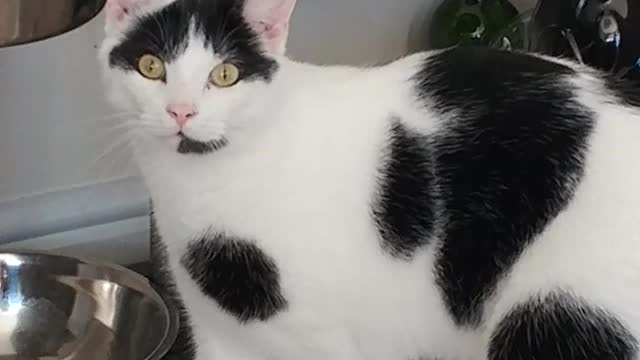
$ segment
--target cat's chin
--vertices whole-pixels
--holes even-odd
[[[177,152],[181,154],[206,154],[214,152],[223,148],[228,144],[228,140],[222,136],[220,139],[207,141],[206,142],[193,139],[180,132],[176,135],[179,137],[179,142],[177,146]]]

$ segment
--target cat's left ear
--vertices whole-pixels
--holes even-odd
[[[285,52],[288,38],[290,19],[295,7],[296,0],[245,0],[244,7],[244,17],[252,27],[258,34],[265,48],[270,52],[280,55]]]
[[[159,2],[156,0],[107,0],[105,5],[106,19],[106,29],[107,33],[120,32],[124,30],[132,20],[139,16],[153,4]]]

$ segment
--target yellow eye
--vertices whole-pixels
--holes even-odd
[[[165,77],[165,67],[163,61],[159,58],[155,56],[150,54],[146,54],[141,57],[138,61],[138,70],[142,76],[152,80],[159,80]]]
[[[209,78],[210,83],[216,86],[221,88],[228,87],[235,85],[238,81],[240,77],[240,72],[237,66],[229,63],[223,63],[216,66],[210,73]]]

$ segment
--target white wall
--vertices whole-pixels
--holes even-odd
[[[102,214],[100,208],[112,206],[111,217],[120,209],[133,209],[121,204],[113,206],[113,198],[130,196],[129,192],[140,187],[133,186],[120,193],[121,184],[110,188],[112,179],[135,175],[135,170],[127,165],[128,153],[120,147],[112,155],[95,162],[115,140],[112,132],[107,132],[114,124],[107,118],[114,113],[104,104],[95,53],[102,34],[102,20],[100,16],[81,28],[56,38],[34,44],[0,50],[0,242],[45,235],[49,231],[70,230],[59,228],[60,222],[80,227],[84,217],[93,213]],[[417,48],[422,46],[421,26],[429,16],[435,0],[300,0],[293,22],[289,51],[294,58],[320,63],[367,64],[382,62],[405,54],[409,50],[410,37]],[[76,199],[91,192],[95,183],[103,183],[99,189],[109,197],[95,200],[94,207]],[[141,208],[145,194],[131,197],[136,207]],[[20,219],[38,214],[30,223]],[[95,217],[90,225],[100,224]]]
[[[110,111],[103,102],[95,53],[95,47],[100,40],[100,18],[86,26],[65,35],[51,40],[13,48],[0,49],[0,201],[34,193],[45,192],[93,182],[121,174],[101,170],[94,165],[95,161],[106,148],[109,141],[104,135],[109,124],[102,120]]]

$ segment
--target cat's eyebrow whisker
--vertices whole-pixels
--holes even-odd
[[[221,40],[220,36],[224,27],[226,27],[228,17],[225,17],[222,22],[219,23],[217,29],[216,33],[216,37],[215,42],[218,43],[222,43],[222,38]],[[223,39],[224,39],[227,37],[225,36]]]
[[[156,53],[160,53],[162,52],[163,44],[161,40],[154,34],[150,31],[146,29],[143,29],[143,34],[152,40],[150,45],[152,45],[150,50]]]
[[[156,22],[160,30],[160,43],[158,44],[161,48],[164,43],[165,45],[166,36],[164,28],[164,26],[162,25],[157,17],[153,17]]]
[[[227,44],[226,44],[230,37],[234,35],[239,29],[239,28],[240,27],[236,26],[226,34],[224,38],[223,38],[218,41],[220,45],[223,49],[227,49]]]
[[[163,26],[157,18],[153,16],[153,18],[157,25],[160,30],[160,39],[153,33],[149,30],[145,28],[141,28],[145,35],[149,37],[152,41],[154,49],[150,49],[156,52],[160,52],[163,46],[165,37],[164,32]],[[141,17],[137,16],[137,21],[142,21],[145,20]]]

